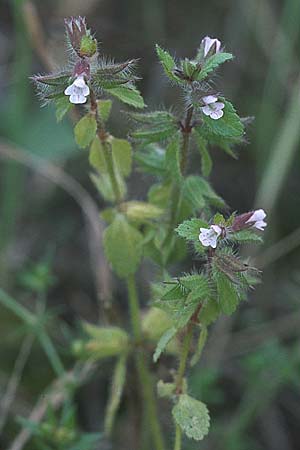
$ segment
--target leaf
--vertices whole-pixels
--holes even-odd
[[[118,215],[110,225],[108,226],[104,232],[103,240],[105,253],[108,260],[119,277],[123,278],[127,277],[131,274],[135,273],[141,260],[142,254],[142,244],[143,238],[141,233],[127,222],[124,216]]]
[[[197,146],[199,150],[201,157],[201,165],[202,173],[206,178],[210,175],[212,168],[212,160],[208,150],[208,144],[207,140],[202,137],[197,131],[195,135]]]
[[[122,204],[121,207],[125,214],[129,220],[138,220],[136,221],[146,222],[150,219],[156,219],[163,214],[163,210],[154,205],[150,203],[143,202],[137,201],[131,201]]]
[[[193,290],[202,288],[207,286],[207,279],[204,275],[200,274],[190,274],[192,275],[187,275],[183,277],[180,277],[179,280],[180,284],[184,286],[186,289]]]
[[[201,357],[203,349],[205,345],[207,338],[208,333],[207,329],[206,325],[202,326],[198,341],[196,351],[193,356],[191,360],[190,364],[192,367],[197,364]]]
[[[184,291],[181,286],[177,283],[175,285],[171,285],[171,287],[167,289],[166,290],[166,291],[161,298],[162,301],[168,301],[179,300],[184,299],[185,294]]]
[[[152,111],[154,112],[140,113],[132,112],[128,113],[129,117],[135,121],[135,122],[147,125],[159,124],[159,125],[163,124],[172,126],[176,121],[176,120],[175,116],[171,113],[167,111]]]
[[[202,118],[205,125],[210,133],[214,135],[221,136],[224,138],[240,138],[244,133],[244,126],[236,112],[232,104],[223,98],[221,97],[218,99],[226,105],[223,110],[224,114],[220,119],[216,120],[212,119],[208,116],[202,114]]]
[[[112,101],[109,99],[105,99],[107,100],[98,100],[97,103],[97,107],[98,113],[101,119],[104,123],[108,120],[110,115],[112,106]]]
[[[172,189],[172,185],[168,182],[169,183],[159,183],[152,185],[149,191],[148,192],[148,196],[149,202],[154,204],[161,208],[166,208],[170,200],[171,193]]]
[[[115,194],[114,190],[112,186],[110,177],[108,173],[98,173],[96,174],[91,174],[90,177],[96,188],[103,197],[106,200],[110,202],[116,202]],[[122,177],[116,171],[116,177],[121,197],[122,199],[126,193],[126,186],[124,181]]]
[[[102,144],[98,136],[96,136],[93,141],[90,150],[89,157],[89,161],[92,167],[93,167],[98,171],[101,173],[107,173],[108,171],[104,153],[105,149]]]
[[[227,315],[231,315],[236,309],[240,301],[238,293],[233,283],[228,278],[226,275],[220,272],[214,272],[214,279],[216,283],[220,308],[223,313]]]
[[[165,382],[163,380],[159,380],[157,384],[157,394],[159,398],[172,398],[175,392],[176,388],[176,387],[175,383]]]
[[[180,153],[179,138],[177,135],[176,139],[172,140],[167,147],[166,152],[165,159],[165,163],[166,171],[169,173],[170,177],[178,182],[180,182],[182,178],[181,170],[180,165]]]
[[[64,72],[63,72],[55,74],[47,75],[36,76],[32,77],[33,82],[38,83],[39,83],[51,86],[65,86],[69,83],[71,78],[70,73]]]
[[[116,97],[123,102],[132,106],[136,108],[144,108],[145,106],[144,101],[140,93],[137,89],[133,87],[123,86],[119,86],[114,88],[108,89],[106,89],[106,92]]]
[[[194,176],[188,176],[185,180],[183,185],[183,189],[182,191],[183,197],[192,207],[194,211],[199,211],[203,209],[206,205],[205,198],[204,200],[202,185],[199,185],[198,181],[198,177]]]
[[[155,352],[153,356],[153,361],[156,362],[157,362],[163,352],[168,344],[171,340],[176,334],[177,333],[177,329],[176,327],[172,327],[165,332],[160,339],[157,345]]]
[[[178,226],[175,230],[179,235],[180,236],[188,240],[194,241],[198,241],[199,240],[200,228],[203,227],[208,227],[208,224],[204,221],[200,219],[196,218],[192,218],[192,219],[184,221],[183,223]]]
[[[142,128],[137,130],[131,133],[132,138],[146,141],[147,143],[158,142],[165,140],[169,137],[173,136],[177,129],[174,124],[166,124],[163,123],[155,125],[155,123],[152,127]]]
[[[203,80],[213,71],[218,68],[218,66],[222,64],[226,61],[233,59],[233,55],[229,53],[221,52],[220,52],[211,56],[205,61],[201,70],[197,78],[198,82]]]
[[[161,148],[154,144],[148,144],[144,149],[137,152],[134,156],[135,160],[138,162],[139,166],[144,172],[159,176],[165,176],[165,167],[164,163],[165,157],[165,152]]]
[[[195,211],[203,209],[206,205],[206,198],[210,204],[221,208],[225,206],[223,199],[219,196],[215,192],[208,182],[204,178],[195,175],[191,175],[185,179],[185,183],[183,189],[183,195],[186,201],[190,203]]]
[[[112,153],[113,159],[116,166],[121,175],[125,177],[129,176],[131,172],[132,164],[132,149],[131,145],[127,140],[114,138],[111,141]]]
[[[156,45],[156,49],[157,55],[167,76],[172,80],[178,82],[182,81],[175,75],[173,71],[176,67],[176,63],[172,56],[171,56],[169,52],[163,49],[157,44]]]
[[[180,395],[178,403],[173,407],[172,412],[175,422],[179,425],[182,430],[188,437],[198,441],[203,439],[208,433],[210,424],[210,419],[209,415],[208,410],[205,404],[193,398],[186,394]]]
[[[95,137],[97,129],[97,123],[94,114],[90,113],[88,113],[79,120],[76,125],[74,129],[76,143],[77,143],[79,147],[84,148],[86,148],[92,141]]]
[[[74,106],[69,100],[69,97],[65,96],[60,98],[59,98],[55,101],[56,111],[56,118],[59,123],[64,117]]]
[[[207,326],[216,321],[219,316],[221,312],[220,310],[220,306],[216,300],[209,298],[203,305],[199,314],[198,318],[201,324]]]
[[[126,356],[121,356],[115,366],[111,387],[110,394],[106,410],[104,422],[104,428],[106,436],[110,436],[113,426],[115,419],[116,414],[120,404],[121,399],[125,384],[126,376]]]
[[[242,230],[242,231],[231,233],[228,235],[228,239],[229,239],[236,242],[243,243],[251,242],[256,243],[262,243],[263,241],[262,237],[260,236],[255,232],[251,230]]]
[[[83,326],[84,331],[88,334],[89,338],[87,341],[78,340],[73,343],[73,351],[78,358],[83,359],[87,359],[91,358],[96,360],[121,354],[127,353],[129,344],[129,338],[126,332],[120,328],[111,326],[105,327],[96,326],[88,323],[84,323]]]

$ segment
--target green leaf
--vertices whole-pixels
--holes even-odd
[[[129,220],[145,222],[149,221],[149,219],[156,219],[163,214],[163,210],[154,205],[150,203],[143,202],[137,201],[131,201],[122,204],[122,209]]]
[[[223,199],[215,192],[208,182],[204,178],[195,175],[191,175],[185,179],[185,183],[183,189],[183,195],[186,200],[192,205],[194,210],[199,210],[203,209],[206,205],[206,201],[207,199],[209,204],[222,208],[225,206]]]
[[[69,100],[69,97],[65,96],[60,98],[59,98],[55,101],[56,111],[56,118],[59,123],[64,117],[74,106]]]
[[[224,114],[220,119],[216,120],[212,119],[208,116],[202,114],[202,117],[204,124],[207,128],[208,132],[214,135],[221,136],[224,138],[239,138],[243,136],[244,132],[244,126],[236,112],[232,104],[223,98],[221,97],[218,99],[226,105],[223,110]]]
[[[118,215],[110,225],[105,229],[103,238],[105,254],[108,260],[119,277],[123,278],[127,277],[131,274],[135,273],[141,260],[142,254],[142,246],[143,238],[141,233],[127,222],[124,216]]]
[[[97,135],[94,139],[90,148],[89,159],[89,161],[92,167],[93,167],[98,171],[102,173],[107,173],[108,171],[104,153],[105,149],[102,144],[98,136]]]
[[[108,92],[108,93],[118,98],[119,100],[136,108],[144,108],[145,106],[144,101],[140,93],[136,88],[127,86],[119,86],[117,87],[105,90]]]
[[[201,324],[207,326],[216,321],[219,316],[221,312],[219,303],[214,299],[209,298],[203,305],[199,314],[198,318]]]
[[[128,113],[129,117],[135,121],[135,122],[140,123],[146,125],[154,125],[152,124],[159,125],[163,124],[166,125],[172,125],[176,122],[176,118],[173,114],[168,111],[152,111],[154,112],[140,113],[132,112]]]
[[[112,101],[109,99],[105,99],[107,100],[98,100],[97,103],[97,107],[98,113],[101,119],[104,123],[108,120],[110,115],[112,106]]]
[[[168,301],[179,300],[184,299],[185,295],[184,291],[180,285],[176,282],[176,284],[174,285],[172,284],[168,286],[171,286],[164,291],[166,291],[161,298],[162,301]]]
[[[262,243],[263,241],[262,237],[257,234],[257,233],[253,231],[248,229],[249,230],[244,230],[230,234],[228,237],[231,240],[235,242],[244,243],[248,243],[246,242],[253,243]]]
[[[172,412],[175,422],[179,425],[182,430],[188,437],[198,441],[203,439],[208,433],[210,424],[210,419],[209,415],[208,410],[205,404],[193,398],[186,394],[180,395],[178,403],[173,407]]]
[[[166,74],[170,79],[174,81],[178,82],[182,81],[174,74],[173,70],[176,68],[176,63],[172,56],[171,56],[169,52],[163,49],[157,44],[156,45],[156,51],[159,59]]]
[[[104,199],[110,202],[116,202],[115,193],[113,187],[111,183],[111,179],[108,173],[98,173],[96,174],[91,174],[90,178],[98,191],[102,195]],[[126,185],[122,177],[116,171],[116,176],[119,189],[122,199],[126,193]]]
[[[179,235],[180,236],[188,240],[194,241],[198,241],[199,240],[200,228],[203,227],[207,228],[208,224],[204,221],[200,219],[196,218],[192,218],[192,219],[184,221],[183,223],[178,226],[175,230]]]
[[[178,182],[180,182],[182,178],[181,170],[180,165],[180,149],[179,136],[177,136],[176,139],[172,140],[167,147],[166,152],[165,159],[165,163],[166,171],[169,173],[170,177]]]
[[[131,172],[132,164],[132,149],[131,145],[127,140],[114,138],[111,141],[112,153],[113,159],[116,166],[121,175],[125,177],[129,176]]]
[[[208,143],[206,139],[201,136],[197,131],[194,135],[195,135],[197,146],[199,150],[201,157],[201,165],[202,173],[206,178],[210,175],[212,168],[212,160],[208,150]]]
[[[214,272],[214,279],[216,283],[220,308],[223,313],[227,315],[231,315],[236,309],[240,301],[238,293],[233,283],[228,278],[226,275],[220,272]]]
[[[159,380],[157,384],[157,393],[158,397],[163,398],[172,398],[175,392],[176,388],[176,384],[174,383],[167,382],[167,383],[162,380]]]
[[[201,70],[197,78],[198,82],[203,80],[213,71],[218,68],[218,66],[222,64],[226,61],[233,59],[233,55],[229,53],[226,53],[220,52],[211,56],[205,61]]]
[[[87,341],[75,341],[73,345],[73,351],[80,359],[87,359],[91,358],[96,360],[121,354],[127,353],[129,346],[129,338],[126,332],[120,328],[116,327],[101,327],[86,323],[84,323],[83,326],[84,331],[88,334],[89,338]]]
[[[164,159],[165,161],[165,152],[161,148],[154,144],[148,144],[143,150],[139,150],[134,156],[135,159],[138,163],[140,169],[147,173],[154,175],[160,176],[164,176],[165,174]]]
[[[79,147],[84,148],[86,148],[92,141],[95,137],[97,129],[97,123],[94,114],[90,113],[88,113],[79,120],[76,125],[74,129],[76,143],[77,143]]]
[[[126,356],[121,356],[115,366],[110,393],[105,415],[104,424],[104,428],[106,436],[110,436],[114,423],[115,419],[121,400],[122,394],[124,389],[126,376]]]
[[[200,274],[190,274],[192,275],[187,275],[183,277],[180,277],[179,280],[180,284],[185,288],[190,290],[201,289],[204,287],[206,288],[207,286],[207,279],[204,275]]]
[[[206,205],[206,203],[205,199],[203,195],[203,190],[202,185],[199,181],[199,177],[195,176],[188,176],[184,181],[183,189],[182,194],[183,194],[183,198],[191,205],[194,211],[199,211],[203,209]]]
[[[176,334],[177,333],[177,329],[176,327],[172,327],[165,332],[160,339],[157,345],[155,352],[153,356],[153,361],[156,362],[157,362],[163,352],[168,344],[171,340]]]
[[[204,324],[204,327],[202,324],[202,326],[198,341],[196,351],[193,356],[190,363],[192,367],[197,364],[201,357],[203,349],[205,345],[207,338],[208,333],[207,328]]]
[[[154,204],[161,208],[166,208],[170,200],[171,193],[172,189],[172,185],[168,182],[169,183],[160,183],[152,185],[152,186],[148,192],[148,196],[149,202]]]
[[[177,130],[175,124],[166,124],[162,123],[146,128],[142,128],[135,131],[131,133],[132,138],[144,141],[148,142],[146,143],[158,142],[162,141],[174,135]]]

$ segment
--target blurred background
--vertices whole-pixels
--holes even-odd
[[[12,447],[20,433],[17,416],[28,417],[43,391],[55,378],[54,369],[60,370],[50,343],[55,343],[67,367],[73,366],[68,344],[75,335],[79,318],[94,321],[98,313],[96,277],[103,292],[119,301],[120,309],[125,308],[124,288],[102,267],[100,276],[95,271],[88,244],[92,238],[84,224],[95,219],[95,208],[103,205],[90,180],[86,153],[76,147],[68,119],[57,125],[53,108],[41,108],[29,78],[34,73],[43,73],[65,64],[63,17],[83,15],[103,46],[103,53],[120,61],[130,58],[139,58],[140,88],[149,107],[180,105],[174,91],[165,80],[155,55],[154,44],[158,43],[180,57],[192,57],[203,36],[218,37],[236,57],[233,63],[224,65],[218,86],[225,96],[232,100],[241,116],[256,116],[248,131],[248,145],[240,148],[237,162],[215,148],[213,155],[215,166],[211,180],[216,190],[234,210],[242,212],[259,206],[268,211],[268,225],[264,247],[253,253],[251,263],[263,270],[263,283],[256,288],[234,317],[218,321],[213,329],[202,361],[191,373],[191,386],[194,396],[208,403],[212,415],[211,433],[200,445],[185,441],[185,449],[260,450],[299,450],[300,396],[300,353],[299,349],[300,321],[300,226],[300,4],[299,0],[185,0],[72,0],[50,1],[0,0],[0,288],[0,430],[0,448],[36,450],[42,448],[32,441]],[[80,427],[87,432],[100,432],[111,367],[108,361],[81,387],[76,397]],[[42,345],[30,336],[14,298],[29,311],[38,311],[48,322],[50,340]],[[122,404],[113,443],[98,448],[130,449],[133,430],[129,430],[126,406]],[[114,134],[124,137],[129,127],[115,105],[111,125]],[[142,199],[149,180],[138,175],[130,188],[137,198]],[[172,425],[167,402],[161,401],[162,423],[172,438]],[[152,269],[146,266],[141,270],[141,284],[149,279]]]

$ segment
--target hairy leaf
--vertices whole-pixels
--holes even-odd
[[[172,412],[175,422],[179,425],[182,430],[188,437],[198,441],[203,439],[208,433],[210,424],[210,419],[209,415],[208,410],[205,404],[193,398],[186,394],[180,395],[178,403],[173,407]]]
[[[86,148],[92,141],[95,137],[97,129],[97,123],[94,115],[90,113],[88,113],[79,120],[76,125],[74,129],[76,143],[77,143],[79,147],[84,148]]]
[[[171,178],[178,182],[180,182],[182,178],[180,164],[180,147],[179,136],[177,136],[176,139],[172,140],[169,144],[166,150],[165,160],[165,164],[166,170],[169,174]]]
[[[69,97],[65,96],[60,98],[59,98],[55,101],[56,113],[56,118],[59,123],[64,117],[74,106],[69,100]]]
[[[207,140],[200,135],[200,133],[196,132],[195,135],[197,146],[199,150],[201,157],[201,165],[202,173],[206,178],[210,175],[212,168],[212,161],[208,148],[208,144]]]
[[[107,173],[107,166],[104,153],[105,149],[102,144],[98,136],[96,136],[93,141],[90,148],[89,159],[89,161],[92,167],[93,167],[98,171],[102,173]]]
[[[101,119],[104,123],[109,119],[111,111],[112,105],[112,101],[108,99],[104,100],[99,100],[97,101],[97,105],[98,113]]]
[[[171,340],[176,334],[177,333],[177,329],[176,327],[172,327],[165,332],[160,339],[157,345],[155,352],[153,356],[153,361],[156,362],[157,362],[163,352],[168,344]]]
[[[180,82],[181,80],[173,72],[176,67],[176,63],[172,56],[171,56],[169,52],[163,49],[158,45],[156,43],[156,50],[158,57],[167,76],[173,81]]]
[[[198,82],[203,80],[213,71],[226,61],[233,59],[233,55],[229,53],[226,53],[220,52],[213,55],[206,59],[200,72],[197,78]]]
[[[125,177],[129,176],[131,172],[132,162],[132,149],[131,145],[127,140],[114,138],[111,140],[112,154],[114,163],[121,175]]]
[[[124,278],[136,272],[142,256],[142,246],[143,238],[141,233],[127,222],[124,216],[118,215],[110,225],[105,229],[103,238],[105,254],[108,260],[119,277]]]
[[[209,225],[204,221],[203,220],[196,218],[192,218],[194,219],[187,220],[178,226],[175,230],[179,235],[180,236],[188,240],[194,241],[198,241],[199,239],[200,227],[206,227]]]
[[[203,114],[202,117],[204,123],[207,128],[207,131],[213,135],[220,136],[224,138],[240,138],[244,133],[244,126],[236,112],[232,104],[223,98],[220,97],[219,100],[225,104],[225,106],[223,110],[224,114],[219,120],[215,120]]]
[[[123,85],[118,87],[107,89],[105,89],[108,93],[118,98],[119,100],[136,108],[144,108],[145,106],[144,101],[140,93],[136,88]]]
[[[236,309],[239,303],[240,299],[237,291],[233,283],[224,273],[220,272],[214,272],[214,279],[216,283],[220,308],[223,313],[227,315],[231,315]]]

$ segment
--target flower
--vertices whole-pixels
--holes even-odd
[[[262,209],[258,209],[260,210],[255,210],[250,217],[245,223],[247,224],[247,223],[251,224],[251,226],[258,229],[262,231],[264,231],[264,227],[268,225],[267,224],[264,220],[266,216],[266,214],[264,210]]]
[[[208,54],[210,52],[213,54],[220,52],[221,44],[221,42],[217,39],[206,36],[206,37],[202,39],[201,44],[203,46],[204,52],[204,59]]]
[[[211,225],[210,228],[200,228],[200,230],[199,239],[203,246],[209,247],[216,248],[217,244],[218,237],[221,235],[222,231],[221,227],[217,225]]]
[[[85,80],[83,75],[81,74],[82,75],[78,75],[73,83],[65,89],[64,94],[71,97],[69,99],[71,103],[76,104],[81,104],[85,103],[87,99],[86,97],[90,94],[90,90],[88,86],[86,85]]]
[[[202,100],[205,105],[201,109],[204,114],[215,120],[219,119],[220,118],[224,115],[223,109],[226,105],[223,103],[218,101],[218,97],[214,95],[209,95],[202,98]]]

